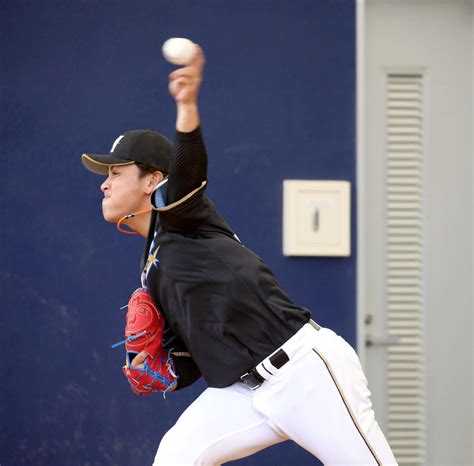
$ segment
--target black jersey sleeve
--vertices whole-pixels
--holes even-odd
[[[191,356],[182,340],[175,335],[170,327],[166,325],[164,330],[162,347],[169,352],[172,358],[178,378],[178,383],[175,391],[186,387],[190,385],[200,378],[201,374],[199,369]]]
[[[174,155],[171,161],[169,171],[169,178],[167,192],[167,205],[171,204],[181,199],[185,196],[201,186],[203,182],[207,180],[207,154],[200,127],[191,132],[185,133],[177,131],[175,140]]]
[[[152,198],[152,205],[159,213],[159,227],[166,231],[183,233],[196,231],[201,225],[207,221],[209,214],[209,202],[204,194],[207,184],[207,154],[202,136],[200,126],[193,131],[188,133],[177,132],[176,136],[174,157],[171,162],[169,175],[163,186],[157,189],[164,202],[160,208],[156,198],[157,192]]]

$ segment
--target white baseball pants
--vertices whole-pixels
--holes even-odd
[[[307,324],[281,347],[290,357],[290,361],[278,370],[273,367],[268,358],[262,362],[275,375],[265,374],[267,379],[259,388],[252,390],[240,382],[222,389],[208,388],[187,408],[175,424],[163,437],[155,457],[154,466],[186,465],[217,465],[248,456],[269,446],[291,439],[319,459],[324,465],[397,465],[396,461],[386,440],[375,419],[366,378],[362,370],[357,354],[347,342],[330,329],[322,327],[318,330]]]

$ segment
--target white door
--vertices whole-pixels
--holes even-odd
[[[359,88],[363,95],[359,108],[359,200],[359,250],[361,265],[359,269],[359,349],[367,374],[377,417],[400,464],[458,465],[472,463],[472,353],[472,173],[473,41],[473,0],[450,0],[369,0],[358,4],[365,33],[358,31],[365,57]]]

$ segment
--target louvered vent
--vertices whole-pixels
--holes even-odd
[[[387,227],[387,276],[386,290],[387,294],[388,332],[392,339],[397,340],[399,344],[388,346],[388,439],[399,464],[416,465],[425,463],[424,350],[424,332],[423,255],[424,243],[423,218],[423,75],[388,74],[387,79]]]

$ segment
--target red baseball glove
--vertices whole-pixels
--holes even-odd
[[[125,332],[125,339],[112,347],[125,343],[126,349],[126,360],[122,370],[128,381],[133,392],[138,395],[144,396],[154,392],[160,392],[164,393],[174,390],[177,384],[177,378],[170,355],[162,347],[164,320],[161,314],[154,304],[147,289],[139,288],[132,295],[128,304]],[[136,366],[132,365],[134,359],[139,353],[146,356],[143,363]]]

